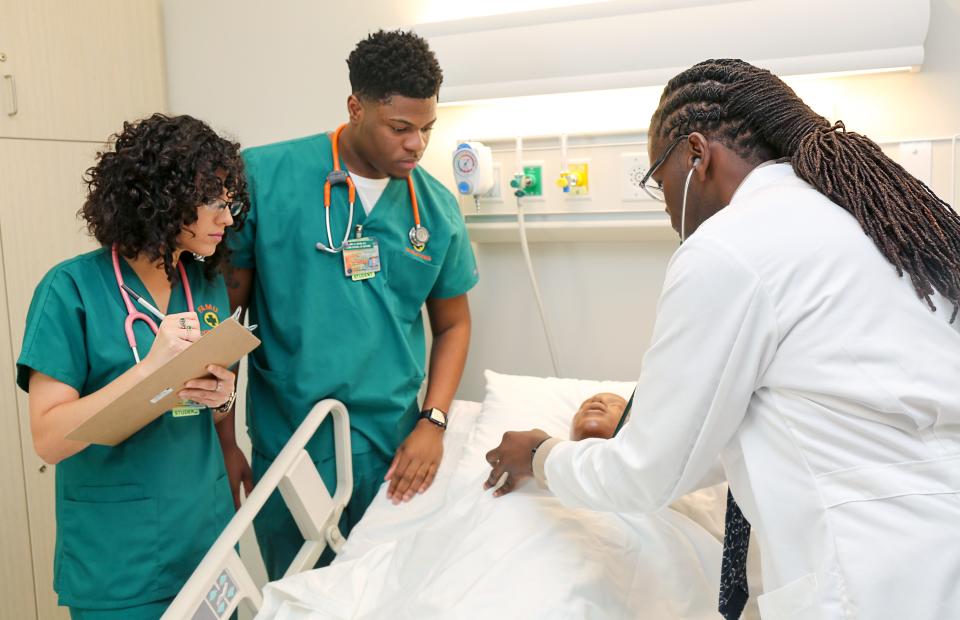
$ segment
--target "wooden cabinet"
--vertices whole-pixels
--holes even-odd
[[[0,244],[3,250],[3,261],[12,364],[21,349],[26,317],[34,289],[48,269],[58,262],[94,248],[75,215],[84,197],[83,171],[90,166],[100,145],[81,142],[62,142],[39,140],[0,140],[0,168],[3,172],[4,190],[0,198]],[[29,527],[20,531],[32,550],[32,589],[36,590],[38,619],[67,618],[65,610],[58,608],[52,589],[55,522],[54,511],[54,467],[45,465],[34,453],[30,431],[27,396],[16,389],[19,414],[19,431],[23,478]]]
[[[13,349],[10,337],[7,306],[0,300],[0,473],[0,521],[3,525],[0,529],[0,583],[3,590],[0,597],[0,618],[36,619],[36,599],[34,591],[34,576],[25,486],[23,453],[14,379]],[[0,290],[5,286],[3,259],[0,251]]]
[[[25,320],[34,289],[44,274],[56,263],[95,247],[77,213],[86,194],[82,178],[109,137],[121,129],[123,122],[166,110],[159,0],[0,0],[0,524],[0,617],[21,620],[67,620],[67,609],[58,607],[52,587],[55,534],[54,466],[45,466],[32,449],[27,398],[14,384],[16,358],[21,348]]]
[[[123,121],[144,116],[156,111],[166,97],[159,2],[155,0],[0,0],[0,52],[7,56],[0,66],[0,136],[37,139],[101,141],[120,129]]]

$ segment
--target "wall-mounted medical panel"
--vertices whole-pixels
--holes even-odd
[[[645,131],[627,131],[620,133],[568,136],[567,159],[564,163],[559,135],[522,139],[523,173],[537,175],[536,187],[523,197],[526,213],[537,214],[663,212],[663,204],[653,200],[640,189],[638,184],[648,166]],[[509,187],[510,181],[520,170],[517,158],[515,138],[477,138],[481,142],[491,148],[496,172],[501,178],[496,180],[503,187]],[[481,196],[478,211],[475,200],[469,196],[461,196],[461,205],[465,215],[491,215],[516,212],[514,189],[495,197]],[[630,185],[636,191],[627,191]]]
[[[521,141],[521,155],[526,169],[533,159],[542,170],[542,195],[521,198],[531,241],[674,240],[677,236],[670,226],[664,203],[651,198],[639,185],[650,166],[645,132],[625,130],[618,133],[567,136],[567,171],[571,170],[580,162],[589,163],[588,193],[563,192],[561,136],[526,137]],[[516,240],[517,201],[509,182],[518,171],[515,137],[477,138],[491,148],[496,186],[505,189],[496,195],[481,195],[478,202],[471,196],[460,196],[460,202],[472,239],[477,242],[512,242]],[[884,152],[925,183],[946,202],[957,205],[960,150],[957,136],[942,137],[878,142]]]
[[[652,199],[638,186],[649,165],[645,131],[626,130],[618,133],[567,136],[565,154],[561,135],[522,138],[520,149],[523,173],[528,176],[533,170],[540,176],[532,195],[528,195],[531,185],[520,199],[527,221],[530,241],[615,240],[672,240],[675,236],[664,210],[664,203]],[[479,242],[516,241],[517,190],[510,183],[520,171],[516,138],[496,137],[490,138],[472,137],[492,150],[495,184],[504,189],[498,195],[460,196],[460,203],[473,240]]]

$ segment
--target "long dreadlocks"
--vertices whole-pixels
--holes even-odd
[[[960,310],[960,216],[925,185],[884,154],[878,145],[864,135],[846,131],[842,121],[832,124],[805,104],[788,85],[770,72],[736,59],[705,60],[676,76],[667,84],[650,126],[650,134],[668,142],[683,134],[697,132],[721,141],[749,161],[756,163],[775,158],[789,157],[796,174],[853,215],[886,258],[894,265],[899,276],[908,273],[917,294],[935,311],[932,295],[935,290],[953,303],[952,323]]]

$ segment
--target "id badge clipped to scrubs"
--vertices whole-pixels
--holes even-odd
[[[174,418],[198,416],[204,406],[189,400],[181,401],[181,402],[178,406],[174,407],[171,411]]]
[[[343,248],[344,273],[354,281],[364,280],[372,278],[379,272],[381,267],[380,260],[379,245],[376,239],[372,237],[361,237],[361,227],[357,225],[356,237],[345,242]]]

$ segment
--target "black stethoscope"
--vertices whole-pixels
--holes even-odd
[[[348,172],[340,168],[338,143],[340,135],[346,124],[337,128],[332,137],[331,144],[333,163],[333,170],[327,175],[324,187],[324,201],[327,239],[328,243],[317,242],[316,246],[317,250],[333,254],[342,252],[344,245],[348,239],[353,228],[353,218],[356,195],[356,188]],[[343,239],[338,247],[333,244],[330,219],[331,192],[332,186],[337,184],[346,184],[348,188],[348,200],[349,206],[348,221]],[[413,214],[414,226],[409,230],[408,237],[413,248],[419,252],[423,251],[430,238],[430,233],[420,222],[418,203],[411,174],[406,177]]]

